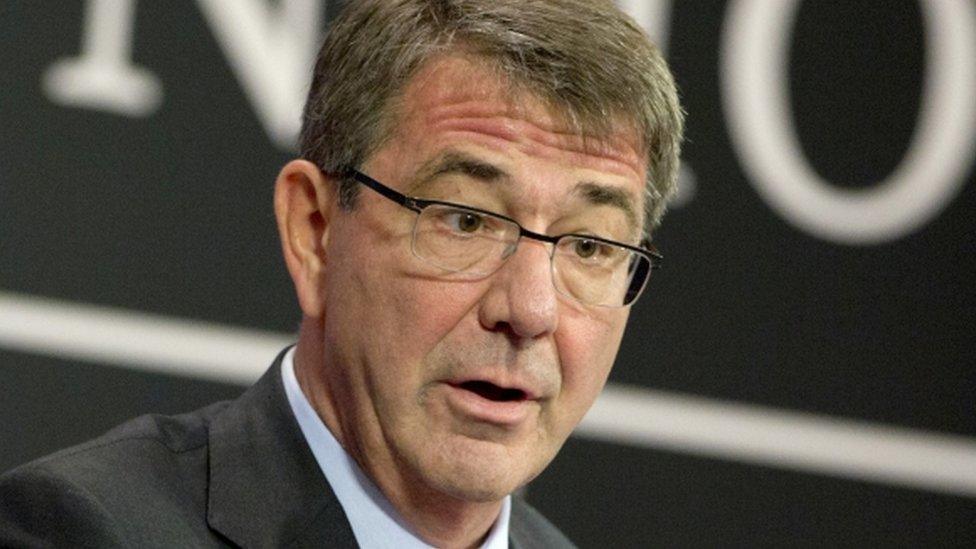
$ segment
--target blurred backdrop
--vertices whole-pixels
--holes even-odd
[[[667,51],[690,117],[680,196],[654,239],[667,260],[636,307],[607,391],[549,469],[526,489],[528,498],[583,546],[975,545],[976,541],[976,375],[973,362],[976,186],[976,6],[969,0],[802,2],[794,0],[687,1],[635,0],[621,3]],[[136,414],[178,412],[239,394],[294,337],[300,315],[279,253],[272,209],[272,185],[279,167],[292,157],[310,61],[340,3],[328,0],[67,1],[3,0],[0,17],[0,471],[88,438]]]

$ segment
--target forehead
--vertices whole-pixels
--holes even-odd
[[[408,83],[394,106],[394,134],[409,141],[451,131],[470,137],[481,137],[482,142],[490,140],[517,144],[522,152],[559,161],[569,165],[606,172],[638,181],[642,189],[646,172],[646,159],[635,130],[623,124],[607,124],[613,129],[605,135],[589,135],[568,120],[566,115],[557,111],[535,96],[510,84],[488,60],[474,55],[446,55],[436,57],[426,63]]]

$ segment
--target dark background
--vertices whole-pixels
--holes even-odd
[[[722,103],[722,41],[728,6],[722,1],[674,2],[666,48],[689,114],[685,161],[694,180],[694,195],[668,215],[655,240],[668,259],[633,314],[611,382],[921,430],[976,437],[973,360],[976,189],[972,164],[961,190],[941,211],[913,232],[868,245],[824,240],[804,231],[765,204],[739,160]],[[270,140],[207,21],[194,2],[137,2],[132,62],[153,72],[164,86],[163,104],[146,118],[53,102],[42,87],[43,74],[56,60],[79,55],[86,2],[4,1],[0,15],[0,291],[277,332],[292,332],[300,316],[281,260],[271,205],[273,177],[293,153]],[[698,456],[580,438],[572,438],[555,462],[528,490],[529,499],[582,546],[858,546],[897,545],[959,546],[976,544],[976,502],[971,498],[735,462],[732,458]],[[923,12],[916,2],[802,2],[792,34],[789,87],[794,123],[807,158],[819,175],[841,188],[871,188],[900,164],[915,130],[926,66]],[[11,345],[0,349],[0,470],[99,434],[119,421],[146,412],[174,413],[241,393],[241,386],[26,352]]]

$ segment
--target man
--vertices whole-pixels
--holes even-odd
[[[301,158],[284,166],[276,182],[274,203],[284,256],[303,313],[299,340],[244,397],[183,416],[140,418],[96,440],[13,471],[0,484],[0,541],[16,545],[170,546],[341,546],[536,547],[570,545],[553,526],[511,493],[543,471],[602,389],[615,357],[631,305],[659,258],[643,240],[657,223],[675,186],[682,121],[673,82],[663,60],[641,31],[609,2],[591,0],[365,0],[352,2],[335,22],[318,59],[304,117]]]

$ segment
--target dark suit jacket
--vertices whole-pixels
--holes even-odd
[[[280,377],[280,356],[266,374],[237,400],[217,403],[197,411],[174,417],[144,416],[127,423],[94,440],[17,468],[0,477],[0,547],[207,547],[230,546],[259,547],[356,547],[356,542],[345,513],[330,488],[306,442],[288,404]],[[519,498],[513,498],[510,532],[511,547],[525,548],[571,546],[570,542],[543,517]]]

